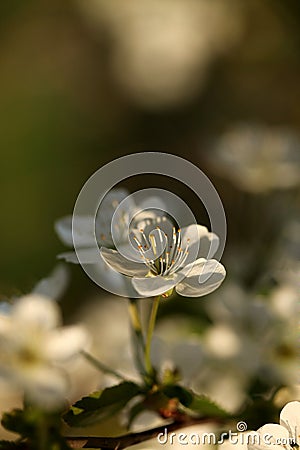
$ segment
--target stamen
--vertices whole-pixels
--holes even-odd
[[[151,235],[149,236],[153,250],[154,255],[155,257],[157,253],[156,250],[156,243],[155,236],[153,235]]]
[[[159,260],[160,262],[160,275],[164,274],[163,273],[163,267],[164,269],[163,264],[163,259],[161,256]]]
[[[138,249],[145,263],[151,272],[155,275],[166,276],[176,272],[184,263],[189,253],[188,249],[190,242],[189,238],[183,243],[181,232],[181,229],[176,230],[173,226],[172,233],[171,242],[169,242],[169,238],[167,234],[162,231],[158,225],[156,229],[161,231],[159,234],[159,242],[154,234],[149,234],[148,240],[142,227],[139,231],[141,233],[142,241],[141,243],[135,235],[134,239],[137,244]],[[145,249],[151,249],[153,253],[153,259],[146,257]],[[163,248],[162,246],[165,242],[163,235],[166,239],[166,246]],[[158,256],[158,249],[163,252]]]
[[[168,268],[169,264],[169,257],[170,253],[168,252],[166,252],[166,260],[165,258],[166,270]]]

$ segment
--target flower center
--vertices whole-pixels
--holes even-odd
[[[40,358],[34,350],[27,347],[24,347],[20,349],[18,353],[19,360],[25,365],[32,365],[36,363],[40,360]]]
[[[143,229],[140,229],[140,240],[134,235],[134,239],[137,244],[138,249],[146,265],[150,270],[151,274],[155,275],[166,276],[174,274],[184,263],[188,255],[189,251],[188,251],[190,239],[187,239],[184,245],[182,241],[181,229],[176,230],[173,226],[171,237],[161,230],[160,227],[156,227],[156,229],[149,234],[148,239]]]

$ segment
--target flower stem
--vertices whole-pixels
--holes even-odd
[[[136,299],[131,298],[129,301],[129,314],[131,323],[131,327],[133,332],[134,343],[133,341],[135,359],[137,367],[143,376],[145,373],[145,369],[143,360],[142,356],[145,351],[145,346],[144,337],[142,331],[142,327]]]
[[[113,376],[124,381],[125,380],[127,380],[121,374],[114,370],[110,368],[101,362],[93,356],[85,351],[82,351],[81,353],[87,360],[88,361],[98,369],[104,373],[108,374]]]
[[[154,372],[151,361],[151,346],[152,338],[156,320],[159,304],[160,299],[160,295],[159,295],[154,298],[154,299],[150,316],[147,333],[145,351],[144,355],[145,357],[145,365],[147,373],[151,376]]]

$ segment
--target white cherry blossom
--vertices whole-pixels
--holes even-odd
[[[239,188],[245,191],[257,194],[278,189],[282,190],[294,188],[299,186],[300,178],[300,160],[299,156],[300,142],[300,137],[294,130],[286,127],[271,127],[263,124],[247,123],[241,123],[232,127],[223,134],[217,142],[211,156],[211,164],[214,169],[223,176],[229,179]]]
[[[154,230],[152,222],[149,230],[142,228],[134,230],[132,252],[122,254],[116,250],[102,248],[101,253],[105,261],[115,270],[132,278],[132,283],[137,292],[146,297],[160,295],[164,295],[175,287],[178,294],[189,297],[198,297],[208,294],[218,288],[225,277],[225,268],[217,261],[213,259],[205,259],[215,254],[218,247],[219,239],[214,233],[210,233],[206,227],[195,224],[179,229],[174,226],[170,227],[170,220],[161,220]]]
[[[38,405],[44,409],[53,409],[62,404],[68,391],[68,381],[65,371],[57,365],[63,363],[79,353],[87,343],[87,334],[81,326],[60,327],[61,323],[60,311],[56,303],[48,298],[34,294],[21,297],[12,307],[9,315],[0,314],[0,374],[14,385],[22,389],[29,400],[33,403]]]
[[[256,433],[258,438],[255,443],[248,444],[248,450],[265,450],[269,449],[278,450],[291,450],[295,447],[299,448],[300,440],[300,401],[293,401],[288,403],[287,403],[280,413],[280,424],[271,423],[264,425],[258,429]]]

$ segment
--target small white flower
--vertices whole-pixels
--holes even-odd
[[[280,414],[280,425],[272,423],[271,424],[267,424],[258,429],[256,433],[258,437],[255,444],[248,444],[248,450],[266,450],[271,448],[275,450],[281,450],[283,449],[288,450],[300,445],[300,401],[293,401],[285,405]]]
[[[217,172],[233,181],[237,187],[248,192],[255,193],[269,192],[275,189],[289,189],[299,186],[300,178],[300,160],[299,155],[300,143],[300,139],[296,132],[287,128],[281,127],[269,127],[265,125],[247,123],[238,124],[231,128],[222,135],[216,145],[211,158],[211,163]]]
[[[159,374],[162,380],[165,370],[175,373],[181,381],[185,387],[191,386],[194,379],[203,369],[205,363],[203,347],[201,341],[201,337],[193,330],[197,326],[199,317],[195,316],[195,322],[184,315],[176,316],[171,315],[159,320],[156,326],[155,333],[152,343],[151,354],[151,359],[154,366],[159,370]]]
[[[204,86],[211,64],[221,53],[226,52],[239,37],[242,30],[242,25],[239,10],[232,2],[201,0],[166,0],[162,1],[144,0],[132,0],[128,2],[121,0],[95,0],[91,1],[78,0],[77,3],[88,21],[93,22],[93,30],[107,33],[112,42],[110,58],[113,74],[120,85],[132,99],[144,107],[158,109],[172,106],[189,98]]]
[[[59,309],[56,303],[49,299],[38,295],[31,294],[20,299],[12,306],[10,315],[0,315],[0,374],[24,390],[26,396],[34,403],[45,409],[57,408],[63,402],[68,390],[68,382],[65,372],[55,364],[64,362],[76,355],[82,350],[87,341],[87,333],[79,326],[72,326],[60,328],[61,320]]]
[[[277,288],[271,292],[267,302],[263,296],[251,295],[240,286],[232,281],[224,285],[221,298],[213,295],[209,302],[204,305],[207,312],[213,323],[202,335],[202,339],[205,356],[203,368],[195,380],[194,389],[205,393],[214,399],[226,409],[234,410],[241,405],[251,384],[258,379],[269,386],[280,385],[290,386],[296,383],[299,378],[299,372],[298,329],[297,325],[298,317],[297,310],[299,295],[290,297],[290,293]],[[219,388],[226,383],[232,386],[236,385],[233,392],[240,393],[235,403],[228,387]],[[272,297],[276,290],[276,305]]]
[[[182,229],[170,228],[171,224],[168,220],[159,220],[159,226],[149,231],[145,228],[136,229],[133,233],[133,238],[136,248],[133,253],[126,253],[129,249],[124,249],[125,256],[114,250],[102,248],[101,253],[105,261],[115,270],[132,278],[132,283],[137,292],[146,297],[165,294],[175,287],[178,294],[189,297],[197,297],[205,295],[213,291],[219,287],[225,277],[226,272],[223,266],[215,260],[206,258],[214,254],[218,247],[219,239],[215,234],[208,232],[206,227],[194,224]]]
[[[107,366],[117,370],[126,377],[138,381],[140,378],[138,373],[134,368],[134,359],[130,343],[131,335],[130,323],[127,304],[122,299],[111,295],[104,298],[97,297],[90,301],[80,309],[79,314],[80,319],[88,331],[91,338],[91,344],[90,353],[102,362]],[[105,374],[103,377],[104,383],[115,382],[115,378]],[[98,370],[98,383],[101,376]],[[109,342],[109,346],[104,344]]]
[[[58,264],[52,271],[48,276],[42,279],[36,283],[30,293],[44,297],[54,300],[60,300],[66,289],[68,285],[69,281],[69,272],[66,266],[62,264]],[[0,314],[8,315],[10,314],[13,303],[18,301],[19,297],[12,297],[0,302]]]

